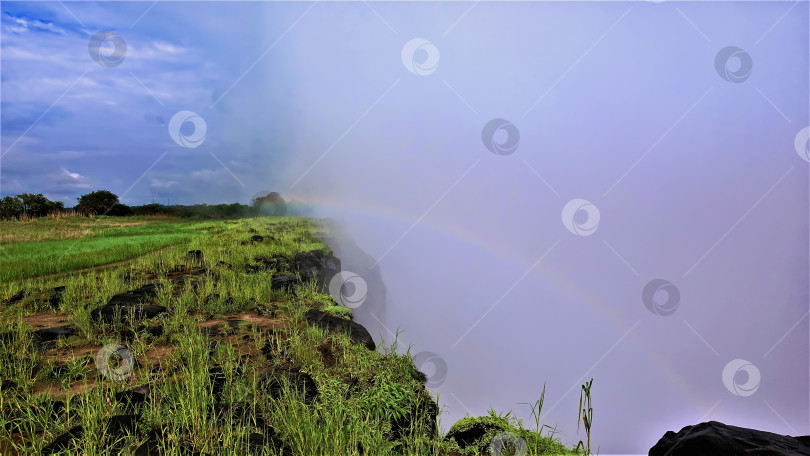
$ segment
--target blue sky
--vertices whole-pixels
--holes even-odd
[[[579,384],[594,376],[594,438],[605,452],[644,453],[664,432],[711,419],[793,435],[808,434],[808,163],[806,151],[795,146],[808,125],[808,2],[660,2],[298,3],[136,2],[94,3],[2,2],[1,194],[34,191],[71,203],[79,194],[101,187],[118,193],[125,202],[247,202],[254,193],[271,190],[318,205],[319,214],[340,220],[357,243],[378,264],[387,289],[387,317],[382,323],[356,309],[378,340],[401,328],[403,341],[442,357],[448,376],[436,388],[446,405],[444,423],[494,407],[529,419],[528,408],[517,403],[534,401],[547,381],[545,424],[558,425],[566,444],[578,441],[574,411]],[[88,52],[89,39],[100,30],[112,30],[127,43],[123,62],[111,68],[95,63]],[[207,135],[197,148],[182,147],[169,136],[169,120],[180,111],[192,111],[205,121]],[[493,154],[482,141],[484,126],[503,118],[520,132],[512,154]],[[655,314],[655,305],[668,301],[667,293],[645,306],[643,288],[657,278],[674,284],[680,297],[674,314]],[[734,387],[747,384],[745,367],[730,384],[721,373],[743,358],[762,375],[754,395],[741,395]],[[596,230],[584,237],[575,230],[592,222],[584,209],[565,222],[562,208],[575,199],[588,200],[600,213]],[[509,139],[504,128],[493,135],[497,145]],[[412,59],[402,48],[419,38]],[[195,130],[187,122],[180,131],[188,137]]]
[[[3,148],[2,193],[41,192],[70,204],[80,193],[105,187],[123,196],[123,202],[135,204],[170,198],[179,203],[244,201],[274,182],[285,160],[278,107],[284,96],[264,92],[247,106],[243,102],[254,97],[263,73],[275,66],[269,58],[261,67],[247,75],[231,93],[212,106],[274,37],[264,37],[264,30],[296,13],[299,8],[286,8],[282,15],[254,13],[267,7],[232,8],[226,13],[234,22],[221,22],[222,6],[205,2],[195,5],[158,5],[138,20],[150,5],[141,3],[101,4],[4,3],[2,13],[3,37],[2,108]],[[197,111],[204,117],[210,131],[206,137],[206,150],[185,150],[173,143],[167,132],[168,120],[179,110]],[[95,64],[88,52],[88,39],[99,30],[113,30],[127,42],[124,62],[115,68]],[[170,152],[141,179],[137,180],[166,151]],[[234,23],[240,23],[245,35],[232,33]],[[259,103],[277,106],[271,112],[259,108]]]

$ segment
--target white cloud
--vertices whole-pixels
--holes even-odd
[[[154,47],[161,52],[166,53],[176,54],[185,52],[186,48],[178,46],[163,42],[155,41],[153,43]]]
[[[60,168],[59,170],[49,174],[46,176],[49,190],[54,191],[86,190],[91,187],[89,180],[84,176],[76,172],[72,172],[65,168]]]
[[[7,12],[5,16],[12,25],[8,29],[15,33],[23,33],[30,30],[43,31],[65,35],[65,31],[52,22],[47,22],[36,19],[28,19],[23,17],[15,16]]]

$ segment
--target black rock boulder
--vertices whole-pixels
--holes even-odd
[[[810,436],[794,437],[758,430],[727,425],[716,421],[710,421],[694,425],[686,426],[677,433],[669,430],[649,451],[649,456],[714,456],[727,455],[810,456]]]

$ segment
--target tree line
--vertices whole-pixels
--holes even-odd
[[[250,205],[236,203],[211,205],[205,204],[183,205],[164,205],[153,203],[137,206],[130,206],[120,203],[118,195],[106,190],[97,190],[77,198],[77,205],[72,208],[65,208],[62,202],[49,200],[41,194],[24,193],[13,196],[7,196],[0,199],[0,220],[15,220],[41,217],[69,212],[87,217],[94,216],[160,216],[190,218],[237,218],[264,215],[287,215],[288,205],[278,192],[262,193],[252,199]],[[296,215],[304,215],[300,207]]]

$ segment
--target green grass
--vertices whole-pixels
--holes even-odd
[[[166,454],[181,454],[181,447],[206,454],[248,454],[248,440],[262,429],[260,419],[270,426],[292,455],[408,455],[433,456],[461,454],[455,444],[444,439],[438,425],[426,417],[439,401],[424,388],[424,377],[417,370],[408,351],[397,346],[396,340],[371,351],[352,342],[344,334],[330,334],[306,323],[305,311],[316,307],[349,319],[352,311],[338,306],[313,283],[304,283],[291,292],[270,291],[271,277],[296,271],[270,269],[248,274],[244,271],[258,259],[318,249],[330,250],[317,235],[321,228],[310,221],[286,217],[268,217],[236,221],[184,222],[173,220],[103,220],[88,228],[85,220],[59,220],[27,225],[32,231],[24,236],[19,225],[0,226],[0,239],[18,238],[17,243],[2,244],[14,262],[0,263],[3,273],[18,279],[0,283],[0,301],[26,290],[25,298],[13,305],[0,305],[0,379],[16,383],[18,389],[0,389],[0,454],[40,453],[43,447],[74,426],[81,425],[85,432],[68,454],[129,454],[145,441],[147,432],[163,429],[169,443]],[[164,285],[154,303],[168,307],[169,313],[156,319],[164,331],[157,337],[139,329],[124,343],[118,326],[93,323],[89,313],[114,295],[156,281]],[[65,285],[57,315],[78,329],[79,335],[58,342],[55,347],[41,352],[30,343],[31,318],[49,309],[49,289]],[[124,344],[140,364],[126,380],[109,380],[83,358],[110,343]],[[105,436],[104,425],[110,417],[133,412],[111,397],[135,387],[149,388],[155,399],[140,408],[139,432]],[[320,393],[312,402],[284,381],[280,398],[270,397],[260,380],[265,372],[277,372],[292,366],[312,377]],[[530,455],[575,454],[551,436],[540,436],[541,427],[529,431],[509,414],[490,417],[527,442]],[[45,266],[33,264],[26,274],[17,270],[26,263],[50,262],[55,247],[77,242],[57,271],[63,271],[135,257],[131,261],[83,273],[35,278]],[[217,276],[199,276],[196,288],[190,282],[172,287],[170,278],[176,265],[189,263],[185,257],[187,250],[202,250],[206,267]],[[262,330],[257,323],[244,323],[235,328],[219,324],[220,337],[212,339],[199,328],[212,318],[230,317],[247,312],[263,316],[280,325],[278,330]],[[213,417],[212,368],[222,369],[221,403],[240,403],[247,417]],[[268,444],[254,454],[281,455],[283,450]],[[50,412],[56,399],[65,403],[63,415]],[[248,242],[255,233],[266,237],[264,242]],[[131,226],[119,226],[134,221],[147,223]],[[82,238],[69,237],[89,229]]]
[[[146,221],[126,221],[130,223],[145,223],[137,226],[115,226],[106,221],[78,223],[70,218],[72,223],[65,223],[64,230],[54,231],[55,226],[60,220],[42,218],[31,221],[12,221],[0,222],[0,239],[11,239],[20,238],[33,240],[0,243],[0,280],[9,281],[91,267],[128,259],[168,246],[186,243],[201,229],[217,226],[212,222],[195,222],[168,220]]]

